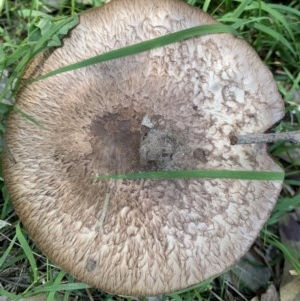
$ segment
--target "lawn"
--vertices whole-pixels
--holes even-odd
[[[285,179],[281,194],[270,218],[266,223],[259,236],[247,254],[230,271],[185,290],[170,294],[156,297],[156,300],[217,300],[257,301],[272,300],[293,301],[300,300],[300,196],[299,192],[300,180],[300,152],[299,145],[280,141],[268,144],[268,150],[272,157],[285,171]],[[188,0],[187,2],[207,12],[226,26],[214,30],[229,31],[239,35],[253,47],[272,73],[285,103],[285,117],[271,128],[268,132],[277,133],[300,130],[300,4],[298,0],[279,1],[239,0]],[[93,7],[103,5],[105,1],[95,0],[68,1],[34,0],[30,1],[0,0],[0,117],[1,151],[13,158],[4,140],[6,118],[13,107],[18,89],[22,84],[21,78],[29,61],[39,52],[61,46],[61,40],[78,22],[77,14]],[[126,298],[110,295],[78,281],[51,263],[39,250],[28,236],[13,209],[1,170],[0,182],[2,195],[0,201],[0,301],[15,300],[135,300],[137,298]],[[121,51],[98,57],[93,60],[69,67],[72,70],[88,64],[98,63],[126,55],[130,55],[153,48],[155,43],[147,43],[139,47],[135,46]],[[168,38],[164,37],[158,42],[163,46],[187,37],[176,35]],[[19,112],[26,118],[33,122],[25,112]]]

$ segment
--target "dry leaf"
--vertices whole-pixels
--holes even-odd
[[[290,213],[285,215],[280,222],[279,225],[280,234],[282,243],[287,247],[294,250],[298,250],[300,255],[300,225],[297,216]],[[281,301],[300,301],[300,276],[298,275],[294,276],[290,271],[294,269],[292,265],[288,260],[285,260],[282,282],[280,289],[280,293]]]
[[[281,286],[280,291],[281,301],[299,301],[300,299],[300,276],[295,276],[294,279],[282,287]]]

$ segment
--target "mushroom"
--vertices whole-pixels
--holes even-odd
[[[10,115],[7,124],[6,142],[14,158],[15,164],[4,154],[3,167],[6,184],[16,211],[35,244],[55,263],[80,280],[108,292],[123,295],[155,295],[185,288],[217,275],[229,268],[249,249],[272,210],[282,186],[282,181],[221,179],[118,179],[98,180],[97,175],[122,174],[153,170],[185,170],[192,169],[282,171],[267,154],[266,144],[232,145],[229,138],[231,134],[263,133],[283,116],[283,103],[271,74],[255,52],[246,42],[229,34],[213,34],[194,38],[143,53],[63,73],[23,87],[17,97],[17,106],[43,126],[38,126],[15,112]],[[217,23],[209,15],[185,3],[171,0],[133,0],[129,1],[113,1],[99,8],[87,11],[80,16],[80,23],[63,42],[62,46],[49,53],[36,57],[28,67],[24,78],[34,78],[56,69],[108,51],[195,26]]]

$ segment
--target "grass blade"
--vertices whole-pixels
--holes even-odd
[[[191,286],[187,288],[185,288],[175,292],[176,293],[170,293],[166,295],[172,297],[173,297],[176,295],[178,295],[186,293],[192,290],[196,290],[202,292],[204,292],[210,290],[212,286],[213,278],[211,278],[195,285]]]
[[[281,43],[282,45],[290,50],[293,55],[296,55],[296,53],[294,49],[286,38],[276,31],[264,25],[257,23],[256,23],[252,26],[256,29],[272,37],[277,41]]]
[[[101,180],[116,179],[127,179],[131,180],[138,179],[158,179],[156,180],[165,179],[191,179],[195,178],[210,179],[227,179],[250,180],[275,181],[283,181],[284,177],[284,172],[260,171],[249,171],[227,170],[177,170],[175,171],[155,171],[136,173],[116,175],[97,176],[97,179]]]
[[[11,300],[18,300],[22,297],[15,294],[8,292],[8,291],[1,288],[0,289],[0,300],[2,300],[1,297],[6,297],[10,299]],[[7,299],[2,299],[5,300]]]
[[[35,81],[41,80],[52,76],[66,72],[85,67],[95,64],[100,63],[119,58],[140,53],[164,46],[187,39],[202,35],[224,33],[230,33],[235,35],[239,35],[232,27],[220,24],[211,24],[207,25],[198,26],[176,32],[152,39],[128,46],[95,56],[91,58],[63,67],[45,74],[35,79]]]
[[[271,17],[282,25],[288,33],[294,42],[295,40],[293,33],[289,24],[285,17],[277,10],[275,9],[270,5],[262,1],[261,0],[260,4],[256,3],[253,3],[252,9],[254,8],[263,10],[264,11],[268,13]]]
[[[9,245],[3,254],[0,259],[0,268],[1,268],[3,264],[6,260],[11,250],[15,243],[17,236],[15,235],[13,239],[11,241]]]
[[[263,237],[264,242],[269,244],[280,250],[284,255],[286,258],[292,265],[297,272],[298,273],[300,273],[299,253],[297,250],[291,248],[286,246],[278,240],[276,236],[264,228],[262,231]]]
[[[227,16],[225,16],[220,19],[223,22],[227,22],[232,23],[231,26],[232,27],[235,29],[239,29],[247,25],[261,21],[265,20],[269,20],[268,19],[267,17],[259,17],[255,18],[243,19]]]
[[[270,3],[270,7],[271,7],[276,10],[280,10],[285,13],[292,15],[294,15],[300,17],[300,10],[294,9],[296,8],[290,7],[285,5],[272,3],[271,5]]]
[[[63,278],[66,274],[66,272],[62,271],[60,271],[58,275],[56,277],[54,281],[53,286],[56,287],[60,284]],[[50,291],[47,297],[47,300],[45,301],[50,301],[55,300],[55,294],[58,292],[55,290],[51,291]],[[50,287],[49,285],[48,289]]]
[[[244,12],[246,8],[252,1],[253,0],[245,0],[241,1],[240,5],[231,13],[229,14],[231,14],[235,17],[237,18],[241,16],[240,15]]]
[[[24,118],[35,125],[40,127],[44,129],[46,129],[45,127],[34,118],[33,117],[22,110],[16,105],[13,108],[14,110]]]
[[[272,215],[266,224],[268,226],[276,224],[281,218],[283,215],[297,207],[300,207],[300,195],[296,195],[295,197],[289,198],[280,198],[277,203],[273,211]]]
[[[36,262],[31,249],[25,237],[24,236],[20,226],[20,223],[18,223],[16,227],[16,235],[19,242],[30,264],[33,274],[34,283],[38,281],[38,271]]]
[[[84,289],[92,287],[87,284],[83,283],[69,283],[67,284],[54,284],[50,286],[39,287],[34,290],[34,292],[35,294],[45,292],[54,292],[56,293],[58,291],[70,291]]]
[[[205,0],[203,6],[202,5],[202,10],[205,12],[207,12],[209,7],[211,3],[211,0]]]

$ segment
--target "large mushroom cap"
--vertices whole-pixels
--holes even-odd
[[[270,213],[281,188],[281,182],[269,181],[211,179],[135,180],[97,180],[94,176],[156,169],[199,169],[277,171],[281,170],[267,154],[265,145],[230,145],[229,133],[262,133],[283,116],[283,103],[270,73],[250,46],[243,41],[228,34],[219,34],[199,37],[147,52],[57,75],[24,87],[18,95],[17,106],[43,126],[38,126],[13,111],[8,121],[6,141],[16,163],[4,156],[3,164],[6,183],[17,213],[36,244],[51,260],[82,281],[109,292],[125,295],[153,295],[177,290],[195,284],[220,273],[235,263],[250,247]],[[66,65],[115,49],[169,33],[215,21],[197,8],[171,0],[132,0],[128,1],[114,1],[98,9],[90,10],[80,16],[80,23],[63,42],[63,46],[49,54],[37,57],[29,66],[25,76],[33,78]],[[166,147],[161,156],[153,141]]]

